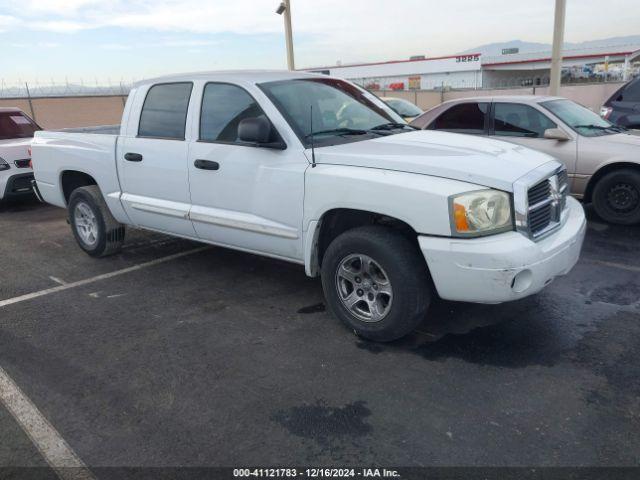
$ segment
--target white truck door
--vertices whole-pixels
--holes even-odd
[[[209,242],[298,261],[303,261],[302,228],[304,185],[304,172],[309,165],[301,147],[291,147],[284,149],[262,147],[243,143],[238,138],[238,126],[243,119],[260,117],[265,118],[266,114],[250,93],[239,85],[212,82],[202,86],[201,114],[193,121],[193,137],[198,138],[191,143],[188,163],[191,194],[191,218],[198,237]],[[274,141],[281,138],[271,122],[271,134]]]
[[[188,110],[193,86],[192,82],[180,82],[153,85],[145,91],[137,92],[126,134],[122,138],[117,153],[118,168],[122,192],[121,201],[132,222],[139,226],[165,232],[194,238],[196,235],[189,217],[190,201],[187,163],[189,143],[185,136]]]

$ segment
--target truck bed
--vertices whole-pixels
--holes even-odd
[[[66,206],[65,180],[68,174],[90,176],[101,189],[107,203],[119,203],[119,195],[120,187],[117,174],[116,153],[119,137],[119,126],[102,126],[50,131],[36,131],[32,144],[32,158],[35,178],[41,195],[46,202],[62,207]]]

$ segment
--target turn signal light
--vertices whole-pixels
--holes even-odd
[[[467,218],[466,210],[464,206],[459,204],[454,204],[454,217],[456,229],[459,232],[467,232],[470,230]]]

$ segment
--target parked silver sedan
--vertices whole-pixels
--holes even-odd
[[[550,154],[565,164],[569,175],[572,194],[586,202],[592,202],[598,215],[610,223],[631,224],[640,223],[640,136],[633,135],[603,119],[592,111],[568,99],[557,97],[531,96],[499,96],[495,97],[473,97],[446,102],[426,112],[411,122],[411,125],[424,129],[442,130],[467,134],[482,135],[523,145]]]

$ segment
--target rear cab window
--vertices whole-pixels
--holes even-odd
[[[179,83],[158,84],[151,87],[147,93],[140,116],[138,132],[138,137],[163,139],[184,140],[185,134],[188,108],[193,86],[192,82],[181,82]]]
[[[33,138],[35,131],[41,130],[36,123],[20,111],[9,111],[1,112],[0,110],[0,140],[5,140],[23,138]]]
[[[456,133],[477,134],[486,134],[486,122],[489,106],[489,102],[470,102],[468,103],[458,104],[453,106],[444,112],[432,122],[428,129],[435,130],[442,130]]]

